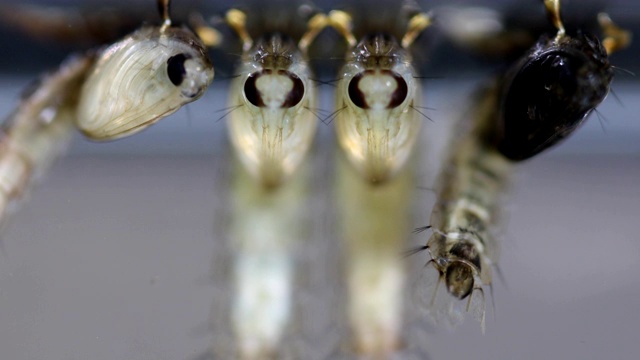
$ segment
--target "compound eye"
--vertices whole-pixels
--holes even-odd
[[[407,97],[408,93],[408,86],[406,82],[403,77],[394,72],[389,72],[389,76],[390,74],[396,82],[397,86],[391,96],[391,99],[388,105],[388,108],[394,108],[400,106],[404,102]]]
[[[176,86],[180,86],[182,83],[186,75],[185,63],[187,59],[192,58],[184,53],[180,53],[171,57],[167,61],[167,74],[171,82]]]
[[[275,74],[270,70],[263,70],[250,74],[247,78],[244,85],[244,94],[247,100],[256,107],[275,107],[288,108],[296,106],[303,99],[305,89],[302,80],[296,75],[288,71],[280,70]]]
[[[353,104],[360,108],[365,109],[370,108],[367,104],[365,99],[365,95],[359,87],[359,83],[365,74],[365,72],[360,72],[350,80],[348,87],[348,93],[349,97]]]
[[[349,96],[354,105],[363,109],[376,108],[383,108],[392,109],[399,106],[404,102],[408,95],[408,86],[405,80],[398,73],[388,70],[383,70],[378,73],[368,70],[358,74],[349,82],[348,91]]]
[[[286,71],[282,71],[281,74],[288,76],[293,83],[293,87],[289,92],[282,106],[284,108],[288,108],[296,106],[303,98],[305,89],[302,80],[298,76],[293,73]]]
[[[255,73],[250,74],[245,82],[244,87],[244,93],[247,100],[252,104],[257,107],[264,107],[265,105],[263,100],[256,86],[256,79],[262,75],[258,72],[253,72]]]

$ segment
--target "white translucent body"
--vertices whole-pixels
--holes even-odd
[[[272,55],[270,44],[263,47],[258,44],[246,53],[236,72],[241,75],[232,81],[229,100],[229,106],[234,110],[229,114],[228,125],[231,140],[241,161],[252,176],[266,186],[277,186],[293,174],[305,157],[312,143],[317,127],[317,120],[311,109],[316,107],[316,92],[310,79],[311,73],[305,58],[297,48],[288,48],[291,64],[285,68],[280,68],[298,76],[304,86],[304,94],[301,101],[293,107],[281,107],[288,93],[292,89],[293,83],[286,75],[278,74],[275,68],[273,74],[266,74],[259,77],[255,84],[262,97],[265,106],[255,106],[246,98],[244,90],[245,83],[251,74],[266,69],[255,53],[262,53],[263,57]]]
[[[397,45],[389,47],[393,51],[387,55],[395,57],[388,69],[400,75],[407,84],[406,99],[398,106],[390,108],[387,106],[397,85],[391,76],[380,71],[383,67],[370,65],[359,60],[360,48],[356,48],[340,72],[340,79],[336,91],[338,113],[335,120],[335,125],[339,142],[349,160],[364,177],[374,182],[383,181],[395,175],[406,163],[414,148],[421,124],[418,114],[412,107],[419,106],[421,98],[420,83],[414,78],[416,75],[406,51]],[[365,74],[360,81],[358,88],[363,92],[368,108],[357,107],[350,98],[349,85],[353,77],[366,70],[373,70],[373,73]]]
[[[169,28],[163,31],[156,27],[145,27],[109,47],[103,52],[82,88],[78,108],[78,126],[85,135],[96,140],[110,140],[133,134],[143,129],[176,111],[184,105],[201,97],[213,79],[213,68],[204,51],[204,47],[196,37],[187,30],[178,28]],[[168,59],[179,54],[184,54],[189,58],[184,62],[185,76],[180,85],[173,84],[167,72]]]

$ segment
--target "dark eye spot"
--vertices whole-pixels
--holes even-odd
[[[389,108],[394,108],[402,104],[406,98],[408,94],[408,86],[406,82],[402,76],[395,72],[389,71],[388,74],[392,76],[397,83],[397,87],[391,96],[391,100],[387,106]]]
[[[175,86],[179,86],[183,82],[186,72],[184,65],[185,61],[191,57],[184,54],[185,53],[181,53],[170,57],[167,61],[167,73],[170,80]]]
[[[405,80],[398,73],[387,70],[383,70],[382,73],[390,76],[395,80],[397,85],[395,90],[391,95],[390,101],[387,105],[388,109],[394,108],[402,104],[405,100],[408,94],[408,86]],[[360,90],[359,85],[360,82],[364,76],[373,73],[373,71],[368,70],[358,74],[349,82],[348,91],[349,96],[354,105],[367,110],[369,106],[366,102],[364,93]]]
[[[302,99],[304,95],[304,85],[301,79],[296,75],[290,72],[286,71],[280,71],[279,74],[288,76],[291,81],[292,79],[293,85],[292,90],[288,93],[287,97],[282,105],[283,108],[289,108],[294,106],[298,104]]]
[[[365,100],[365,96],[363,92],[359,88],[359,82],[367,72],[360,72],[350,80],[348,87],[348,93],[349,97],[353,104],[360,108],[367,109],[369,107]]]
[[[244,87],[244,93],[247,100],[252,104],[257,107],[264,107],[265,105],[261,96],[256,86],[256,80],[260,77],[261,73],[256,72],[251,74],[250,74],[245,82]]]

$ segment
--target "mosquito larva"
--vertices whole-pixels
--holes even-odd
[[[475,101],[475,105],[467,114],[459,129],[467,127],[467,122],[472,123],[472,130],[455,141],[455,147],[440,176],[438,199],[431,216],[430,224],[433,232],[424,249],[428,250],[431,259],[425,268],[418,291],[423,292],[419,300],[426,302],[425,308],[436,321],[447,320],[452,326],[461,319],[460,315],[464,310],[471,311],[480,322],[484,332],[485,296],[483,287],[492,283],[492,266],[497,262],[499,247],[491,231],[495,224],[498,202],[507,182],[511,168],[511,163],[486,141],[486,130],[495,120],[499,95],[496,86],[481,92]],[[441,283],[451,296],[439,296],[443,292],[438,292]],[[461,302],[455,300],[466,300]]]
[[[146,128],[161,119],[173,113],[183,106],[198,99],[203,95],[213,78],[214,74],[213,67],[206,52],[205,46],[194,33],[185,28],[172,26],[169,14],[169,0],[158,0],[164,23],[160,26],[145,26],[102,51],[80,92],[80,98],[78,106],[78,127],[86,136],[95,140],[111,140],[131,135]]]
[[[481,322],[484,331],[484,286],[492,284],[491,268],[498,260],[499,247],[490,229],[495,225],[499,199],[508,180],[512,162],[530,158],[569,135],[606,96],[612,76],[607,54],[628,44],[629,35],[612,24],[606,15],[600,15],[599,19],[606,33],[604,47],[595,36],[579,33],[575,39],[567,35],[559,15],[559,0],[545,1],[545,7],[558,31],[555,38],[542,37],[525,57],[491,87],[482,91],[470,113],[473,130],[458,141],[441,177],[438,193],[439,199],[433,211],[430,224],[433,232],[424,249],[428,250],[431,258],[425,271],[434,270],[424,276],[420,291],[432,291],[431,295],[421,296],[430,314],[437,319],[443,317],[454,323],[460,318],[455,310],[456,300],[466,300],[466,311],[472,311]],[[442,299],[438,295],[438,287],[442,282],[450,296]]]
[[[82,57],[74,56],[65,61],[57,71],[43,77],[34,89],[24,96],[14,113],[2,125],[0,140],[0,219],[2,219],[8,207],[21,198],[31,182],[42,175],[68,144],[75,128],[75,110],[77,102],[77,93],[94,60],[92,54]]]
[[[347,53],[345,63],[340,71],[336,92],[336,110],[335,124],[338,140],[348,159],[365,178],[372,182],[382,182],[393,176],[404,166],[413,150],[419,131],[421,122],[413,108],[420,105],[421,97],[421,89],[408,49],[419,33],[432,22],[427,14],[420,13],[412,17],[401,42],[388,33],[368,33],[357,42],[351,30],[351,16],[341,11],[332,11],[329,15],[330,23],[346,38],[350,48]]]
[[[401,41],[394,37],[395,31],[387,31],[382,21],[363,22],[365,26],[358,26],[356,30],[364,34],[358,44],[351,30],[351,17],[346,12],[334,11],[329,13],[330,23],[342,34],[349,44],[346,62],[341,70],[336,88],[337,106],[336,129],[339,141],[346,156],[340,156],[337,173],[337,217],[340,221],[340,235],[344,244],[345,281],[347,285],[346,316],[350,329],[349,346],[360,358],[383,359],[401,357],[405,349],[403,334],[404,290],[406,274],[404,262],[398,255],[407,239],[406,227],[411,207],[413,167],[405,165],[413,149],[420,125],[411,107],[420,101],[420,89],[408,48],[420,31],[429,24],[429,18],[418,10]],[[407,9],[404,1],[399,11],[402,15]],[[395,19],[396,12],[390,12]]]
[[[599,20],[605,32],[606,38],[602,42],[593,35],[579,31],[574,35],[570,35],[566,32],[560,16],[560,0],[545,0],[544,3],[548,14],[557,31],[556,37],[542,36],[532,48],[507,74],[504,80],[504,95],[501,105],[500,119],[496,131],[496,143],[501,153],[510,159],[518,161],[527,159],[558,143],[574,132],[604,99],[608,93],[613,76],[613,71],[607,56],[614,51],[628,45],[630,41],[630,34],[616,27],[604,13],[599,16]]]
[[[276,187],[288,178],[303,160],[313,140],[317,125],[316,115],[310,110],[316,108],[317,94],[311,82],[312,75],[307,58],[307,49],[312,40],[326,25],[325,15],[318,13],[308,21],[308,30],[297,43],[290,35],[280,32],[269,33],[252,40],[245,26],[246,14],[236,9],[231,9],[226,15],[227,22],[237,33],[243,42],[243,55],[236,72],[240,75],[232,81],[229,100],[230,111],[228,123],[231,140],[242,163],[258,182],[267,187]]]

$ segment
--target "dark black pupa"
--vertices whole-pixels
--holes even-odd
[[[609,62],[607,53],[599,39],[590,34],[578,32],[575,36],[560,36],[555,39],[543,36],[526,56],[522,58],[507,74],[504,80],[502,99],[500,104],[496,143],[500,152],[509,159],[519,161],[527,159],[556,144],[571,134],[604,99],[608,93],[613,76],[613,70]]]

